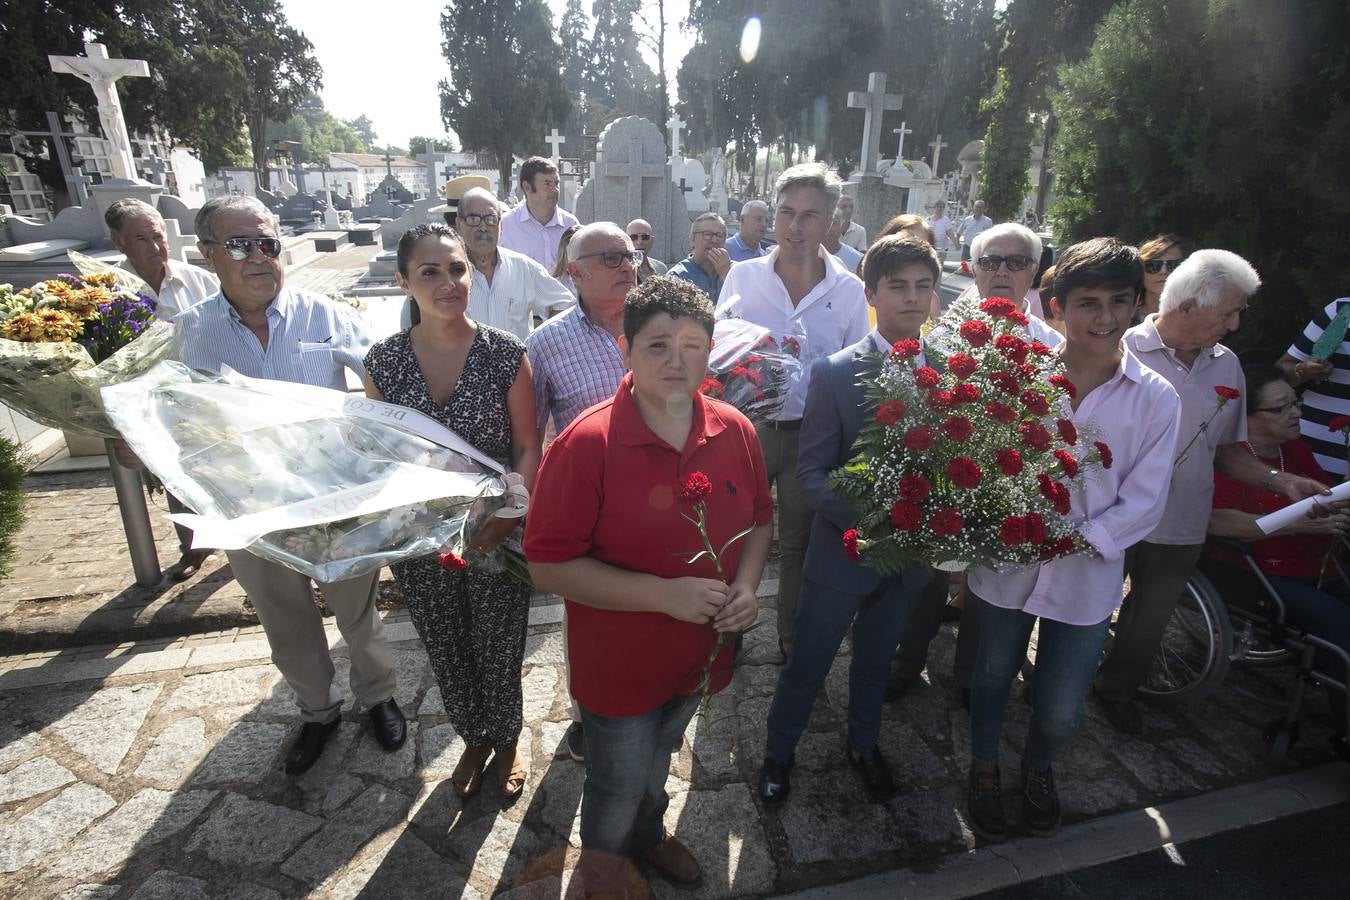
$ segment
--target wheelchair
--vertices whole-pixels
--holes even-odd
[[[1291,695],[1277,699],[1240,689],[1242,694],[1259,703],[1283,710],[1280,716],[1266,725],[1264,732],[1268,760],[1277,765],[1291,765],[1288,752],[1298,737],[1300,719],[1309,683],[1345,690],[1345,685],[1320,665],[1319,654],[1333,655],[1350,665],[1350,655],[1345,650],[1287,621],[1284,601],[1243,544],[1210,537],[1207,546],[1222,548],[1241,561],[1240,566],[1222,563],[1203,556],[1169,622],[1141,695],[1159,705],[1175,705],[1203,700],[1220,688],[1233,665],[1257,668],[1285,666],[1295,669],[1295,685]],[[1333,559],[1341,578],[1346,579],[1339,560]]]

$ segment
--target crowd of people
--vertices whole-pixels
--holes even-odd
[[[1039,626],[1030,720],[1020,765],[1021,822],[1035,835],[1054,835],[1062,818],[1053,765],[1079,725],[1089,693],[1123,734],[1143,730],[1136,699],[1183,586],[1200,561],[1207,533],[1243,541],[1290,599],[1291,616],[1350,647],[1350,590],[1325,574],[1327,545],[1350,531],[1350,514],[1336,504],[1271,538],[1254,529],[1255,516],[1325,490],[1346,472],[1344,449],[1329,420],[1350,405],[1350,343],[1327,359],[1314,348],[1324,331],[1344,330],[1350,298],[1332,302],[1275,366],[1246,367],[1222,344],[1261,285],[1254,268],[1235,254],[1164,235],[1136,249],[1110,237],[1071,245],[1044,274],[1041,237],[1021,223],[992,223],[980,204],[955,227],[947,217],[896,216],[869,244],[837,177],[821,163],[789,167],[774,184],[773,203],[747,202],[734,237],[715,213],[691,223],[688,256],[668,267],[645,256],[653,237],[650,222],[580,224],[558,207],[558,170],[538,157],[521,167],[522,204],[509,210],[481,188],[463,194],[449,226],[414,226],[398,242],[397,281],[416,313],[403,331],[373,345],[354,310],[286,285],[275,222],[255,198],[211,199],[196,216],[198,245],[217,277],[175,315],[177,358],[194,368],[343,388],[345,368],[363,377],[367,395],[431,416],[523,479],[532,493],[527,521],[489,517],[470,538],[483,554],[509,539],[522,540],[535,587],[565,598],[565,658],[573,711],[566,749],[586,767],[581,811],[582,873],[588,896],[622,896],[627,861],[636,857],[676,884],[697,882],[701,866],[663,822],[670,761],[702,697],[730,683],[738,635],[758,620],[757,592],[776,533],[780,573],[775,622],[783,664],[770,710],[757,795],[768,805],[789,800],[795,748],[846,633],[852,633],[847,725],[840,751],[879,803],[898,790],[879,739],[882,704],[918,677],[956,587],[962,599],[954,675],[970,713],[970,753],[966,813],[975,832],[993,842],[1010,834],[998,764],[1005,709],[1034,627]],[[964,581],[921,564],[887,575],[848,559],[841,538],[858,516],[829,486],[828,473],[849,461],[865,416],[866,360],[905,339],[922,341],[922,362],[945,364],[923,335],[938,312],[943,253],[955,240],[973,267],[973,294],[1011,299],[1077,384],[1070,420],[1103,436],[1115,462],[1072,498],[1084,551],[1027,568],[968,571]],[[529,588],[473,564],[446,568],[429,556],[393,568],[464,750],[450,780],[465,798],[490,781],[508,803],[528,779],[518,747]],[[267,633],[275,663],[295,692],[303,725],[283,764],[292,775],[312,767],[339,722],[341,696],[308,579],[239,550],[227,554]],[[804,372],[774,417],[756,426],[732,406],[701,394],[717,318],[743,318],[797,344]],[[407,737],[371,576],[318,586],[350,649],[352,689],[384,749],[393,752]],[[115,225],[132,266],[164,293],[190,290],[155,240],[153,209],[126,206]],[[1334,698],[1337,749],[1345,755],[1344,697]],[[1216,404],[1217,388],[1236,389],[1242,401]],[[144,231],[154,252],[134,251]]]

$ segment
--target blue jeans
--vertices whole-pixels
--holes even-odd
[[[853,654],[850,670],[848,746],[862,755],[870,755],[878,740],[883,692],[896,646],[930,576],[925,566],[909,566],[898,576],[886,577],[872,594],[862,595],[842,592],[807,578],[797,605],[795,637],[787,662],[780,675],[768,717],[766,756],[783,764],[790,759],[809,718],[815,700],[851,623],[853,632]]]
[[[1319,589],[1315,579],[1306,579],[1270,576],[1269,580],[1285,603],[1289,623],[1305,630],[1310,634],[1350,651],[1350,589],[1339,579],[1327,579]],[[1335,729],[1343,734],[1347,729],[1346,695],[1343,691],[1328,689],[1330,710]],[[1344,684],[1347,674],[1341,658],[1332,654],[1319,654],[1318,666]]]
[[[1084,700],[1100,659],[1108,630],[1109,617],[1098,624],[1078,626],[1041,618],[1035,669],[1032,715],[1023,754],[1023,764],[1034,769],[1050,768],[1058,751],[1073,737],[1081,721]],[[979,641],[971,690],[971,749],[975,763],[997,763],[1005,710],[1011,685],[1023,662],[1036,616],[984,602],[979,619]]]
[[[664,814],[670,801],[665,789],[672,755],[679,747],[685,730],[696,710],[701,697],[678,695],[653,711],[634,716],[606,717],[581,708],[585,748],[585,780],[581,808],[580,834],[583,851],[580,865],[586,891],[622,891],[627,857],[659,846],[665,837]]]

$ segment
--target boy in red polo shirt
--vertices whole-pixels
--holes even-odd
[[[753,426],[734,407],[698,393],[706,372],[714,320],[711,301],[693,285],[668,277],[653,277],[634,289],[625,300],[623,354],[629,369],[614,398],[584,412],[551,443],[541,467],[527,525],[525,547],[535,586],[565,597],[572,664],[571,691],[581,708],[586,747],[586,778],[581,808],[582,876],[588,896],[623,891],[626,857],[636,857],[676,884],[696,883],[702,868],[684,846],[663,827],[670,759],[695,711],[718,633],[728,637],[711,668],[710,693],[730,682],[734,635],[756,621],[757,589],[770,545],[772,506],[763,458]],[[709,557],[686,563],[704,545],[701,535],[686,518],[693,508],[680,494],[696,472],[705,476],[712,490],[703,497],[711,546],[718,548],[747,527],[754,528],[720,555],[724,582]]]

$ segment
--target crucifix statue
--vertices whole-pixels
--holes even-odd
[[[933,158],[932,169],[934,176],[940,177],[939,161],[941,150],[949,145],[943,141],[940,132],[936,137],[935,141],[929,143],[929,147],[933,149]]]
[[[559,148],[561,144],[565,143],[565,137],[559,133],[555,126],[545,140],[550,146],[550,152],[551,160],[556,168],[559,164],[560,157]]]
[[[119,179],[137,180],[131,149],[131,144],[116,87],[116,81],[123,77],[149,77],[149,69],[145,60],[109,59],[106,47],[100,43],[85,42],[85,56],[47,56],[53,72],[73,75],[88,83],[95,92],[99,117],[105,139],[113,145],[111,160],[114,175]]]
[[[848,107],[864,109],[865,113],[860,168],[861,174],[874,175],[878,168],[882,119],[885,110],[898,110],[902,108],[903,99],[901,95],[889,94],[885,92],[887,76],[885,72],[871,72],[869,76],[867,92],[849,92]]]
[[[914,131],[906,127],[907,122],[902,121],[900,128],[893,130],[893,133],[899,135],[899,144],[897,150],[896,161],[903,164],[903,148],[906,136]]]
[[[678,114],[672,114],[671,118],[666,124],[670,131],[671,148],[670,155],[672,159],[680,155],[680,133],[682,129],[686,127],[688,123],[680,119]]]

